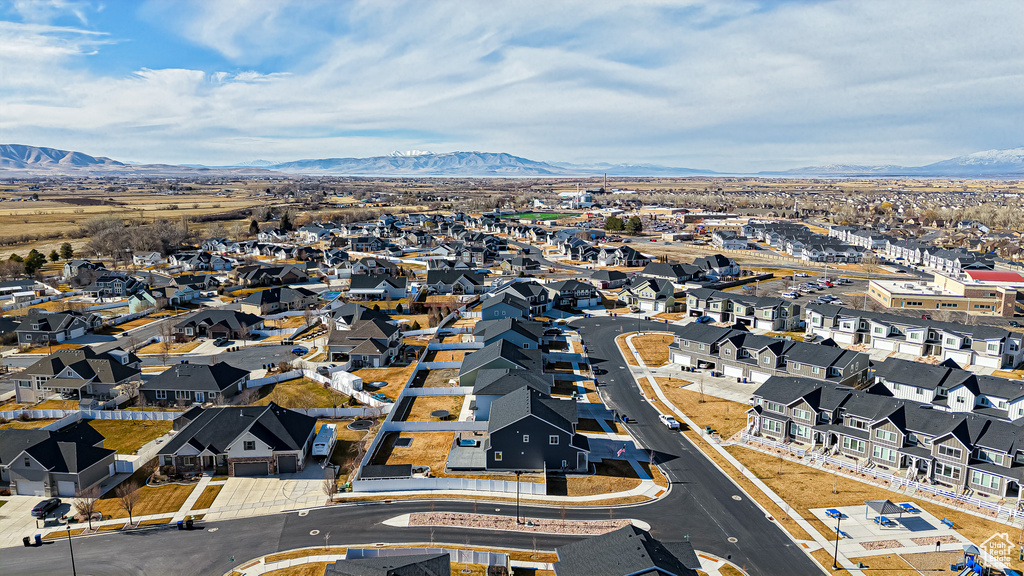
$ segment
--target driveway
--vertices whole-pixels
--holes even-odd
[[[0,500],[8,501],[0,507],[0,548],[12,546],[21,546],[23,537],[28,536],[32,538],[37,534],[44,535],[58,528],[55,524],[44,528],[41,521],[37,529],[37,519],[31,516],[31,509],[45,498],[34,496],[15,496],[1,497]],[[67,513],[70,509],[70,499],[64,499],[58,513]]]
[[[231,477],[223,482],[223,487],[207,513],[206,520],[210,521],[279,513],[290,510],[324,505],[326,498],[321,489],[322,477],[323,472],[319,465],[309,462],[302,472],[271,477]]]

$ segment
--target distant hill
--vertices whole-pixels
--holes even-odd
[[[448,153],[403,153],[365,158],[342,158],[310,159],[267,165],[267,169],[289,173],[316,175],[361,176],[375,176],[379,175],[404,176],[513,177],[533,176],[538,177],[576,176],[579,172],[542,162],[535,161],[505,153],[471,152],[452,152]]]
[[[270,173],[264,169],[253,167],[210,168],[202,166],[187,166],[160,164],[130,164],[103,157],[95,157],[79,152],[16,144],[0,145],[0,175],[32,177],[69,176],[73,177],[96,176],[165,177],[180,177],[200,175],[210,176],[221,175],[264,175]]]
[[[900,176],[977,178],[1016,177],[1024,176],[1024,146],[1012,149],[983,151],[942,161],[919,167],[909,167],[893,165],[870,166],[837,164],[820,166],[813,166],[782,171],[766,172],[758,173],[764,175],[844,177],[896,177]]]
[[[94,157],[78,152],[16,144],[0,145],[0,168],[7,169],[26,169],[47,167],[72,169],[76,168],[99,167],[125,167],[123,163],[104,157]]]

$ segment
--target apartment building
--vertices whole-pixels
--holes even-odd
[[[748,296],[738,293],[702,288],[687,290],[686,303],[689,315],[694,317],[709,316],[717,322],[730,322],[761,329],[785,331],[795,329],[800,321],[800,306],[790,301],[776,298]]]

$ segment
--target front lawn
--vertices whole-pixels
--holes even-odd
[[[589,476],[576,476],[570,475],[566,477],[567,496],[577,496],[607,494],[629,490],[635,488],[640,485],[641,479],[628,461],[605,459],[596,465],[596,474]],[[646,463],[640,463],[650,477],[650,466]]]
[[[203,492],[192,507],[193,510],[201,510],[210,508],[222,489],[224,485],[216,485],[214,486],[207,486]]]
[[[174,484],[159,486],[144,486],[139,489],[139,498],[132,515],[137,518],[144,515],[173,513],[179,510],[196,486],[196,484],[180,485]],[[115,491],[113,490],[96,502],[96,510],[102,513],[104,519],[119,518],[128,518],[127,514],[120,505],[115,495]]]
[[[171,343],[170,347],[165,351],[169,354],[182,354],[190,352],[202,344],[202,340],[193,340],[193,341],[181,343]],[[160,342],[156,342],[145,346],[137,351],[137,355],[159,355],[165,353],[164,343]]]
[[[265,406],[272,401],[280,406],[288,408],[332,408],[342,406],[348,403],[350,399],[347,395],[310,379],[303,377],[272,384],[268,384],[259,388],[260,398],[253,405]]]
[[[669,359],[669,355],[668,346],[674,342],[674,336],[665,334],[644,334],[632,338],[631,342],[646,365],[650,367],[656,367],[661,366],[667,363]]]
[[[161,421],[129,420],[101,420],[97,419],[87,421],[95,430],[105,437],[103,447],[115,450],[120,454],[132,455],[145,444],[169,432],[173,423],[169,420]]]

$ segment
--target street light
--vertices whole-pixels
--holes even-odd
[[[837,564],[838,545],[840,538],[840,533],[839,528],[842,514],[838,514],[836,518],[837,519],[836,534],[836,539],[834,555],[833,570],[838,570],[839,568]]]
[[[522,473],[522,471],[515,471],[517,481],[516,504],[516,520],[517,524],[523,524],[520,520],[520,476]]]
[[[73,572],[73,576],[77,576],[77,573],[73,553],[73,549],[71,536],[70,531],[70,525],[66,523],[66,528],[69,544],[69,548],[71,559]]]

